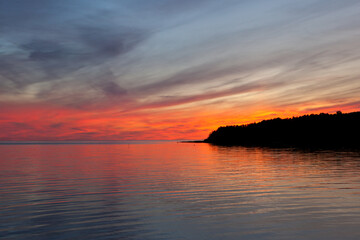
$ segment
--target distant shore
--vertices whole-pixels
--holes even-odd
[[[234,145],[251,146],[286,147],[326,148],[360,148],[360,112],[353,112],[344,114],[339,111],[335,114],[330,114],[324,113],[307,115],[283,119],[279,118],[272,119],[250,124],[220,127],[214,131],[203,141],[193,141],[200,142],[210,143],[216,145],[225,145],[230,146]]]
[[[186,140],[182,141],[179,142],[183,143],[203,143],[206,141],[202,140]]]

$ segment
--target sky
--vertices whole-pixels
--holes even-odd
[[[287,117],[324,112],[332,113],[339,110],[345,112],[358,111],[360,106],[360,2],[356,0],[220,0],[30,0],[0,0],[0,140],[124,140],[163,139],[202,139],[219,126],[249,123],[276,117]]]

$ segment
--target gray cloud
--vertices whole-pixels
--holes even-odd
[[[111,70],[102,68],[102,69],[98,71],[95,75],[91,77],[92,79],[92,83],[91,85],[94,89],[99,90],[106,96],[110,98],[118,97],[122,97],[128,93],[128,91],[117,83],[117,78]]]
[[[81,39],[93,50],[94,54],[97,54],[97,57],[101,56],[106,57],[115,57],[115,56],[127,53],[140,43],[145,40],[148,36],[147,32],[136,29],[127,28],[120,26],[113,29],[108,29],[100,27],[84,27],[77,29],[79,30]]]
[[[66,124],[63,123],[52,123],[54,124],[50,124],[49,127],[52,128],[56,129],[61,128]]]
[[[90,67],[99,65],[110,59],[126,53],[132,50],[137,45],[146,38],[146,33],[139,30],[126,29],[78,28],[79,38],[77,41],[70,39],[70,41],[66,39],[53,40],[43,39],[33,39],[21,46],[23,50],[27,51],[29,55],[28,60],[34,62],[47,74],[46,79],[54,79],[68,75],[74,71],[84,67]]]
[[[119,114],[135,114],[136,110],[168,107],[196,102],[205,106],[216,99],[220,103],[225,97],[245,93],[262,93],[263,100],[270,106],[281,107],[297,106],[303,104],[311,105],[311,101],[327,99],[331,101],[343,98],[343,107],[357,103],[358,84],[360,53],[356,50],[360,47],[358,30],[360,6],[358,1],[315,0],[293,1],[280,0],[272,1],[258,0],[254,1],[216,0],[189,1],[169,0],[148,1],[142,0],[103,0],[99,1],[77,0],[40,0],[26,1],[14,0],[0,1],[0,102],[29,100],[80,110],[106,110],[112,108],[119,110]],[[262,76],[267,70],[279,73],[270,77]],[[47,127],[63,127],[55,123]]]
[[[101,85],[102,90],[107,94],[105,95],[117,96],[121,96],[127,93],[127,92],[124,88],[120,87],[117,83],[110,81],[108,82],[102,83],[102,87]]]
[[[185,96],[165,96],[160,100],[152,102],[149,102],[139,106],[131,106],[129,110],[134,111],[132,110],[155,108],[168,107],[190,103],[194,103],[200,101],[209,100],[223,97],[252,92],[263,91],[275,88],[284,85],[284,82],[280,82],[274,81],[272,82],[259,81],[245,84],[244,84],[231,88],[223,90],[214,91],[210,91],[200,94]]]
[[[360,108],[360,101],[355,101],[351,102],[343,103],[333,104],[329,106],[323,107],[314,107],[306,108],[305,111],[318,111],[316,112],[323,111],[336,111],[345,109],[349,107],[354,108]]]
[[[68,1],[44,1],[37,0],[29,2],[25,1],[1,1],[0,9],[6,9],[7,11],[0,10],[0,92],[21,92],[24,87],[37,82],[47,82],[72,77],[75,72],[81,69],[98,67],[113,59],[118,58],[134,49],[149,37],[149,30],[132,27],[127,27],[119,23],[114,23],[111,19],[111,14],[103,16],[104,10],[101,4],[90,4],[86,1],[79,0],[74,2]],[[83,81],[86,85],[87,79],[78,78],[73,81]],[[5,47],[1,49],[2,44],[12,45],[12,49]]]
[[[13,127],[21,129],[32,129],[34,128],[30,125],[26,123],[22,122],[13,122],[11,123]]]

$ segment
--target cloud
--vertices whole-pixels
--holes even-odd
[[[65,48],[58,43],[53,41],[47,40],[38,40],[34,39],[29,42],[21,46],[24,50],[28,51],[29,55],[28,59],[32,61],[41,61],[39,62],[45,61],[45,62],[53,60],[60,60],[60,61],[67,57],[71,53],[69,52],[67,53]]]
[[[335,104],[331,104],[326,106],[320,107],[310,107],[303,110],[306,112],[321,112],[326,111],[326,112],[330,111],[334,112],[340,110],[346,110],[359,109],[360,107],[360,101],[352,101],[354,102],[341,103]]]
[[[49,127],[52,128],[57,129],[62,127],[66,124],[62,123],[52,123],[54,124],[50,124]]]
[[[163,128],[175,132],[166,114],[160,116],[155,114],[169,111],[187,124],[181,130],[184,134],[192,129],[186,115],[182,117],[181,110],[188,114],[199,109],[213,110],[213,105],[231,113],[244,111],[243,115],[253,116],[249,109],[259,105],[267,109],[319,110],[323,107],[334,106],[349,108],[357,105],[360,86],[358,79],[360,56],[359,52],[354,50],[359,48],[358,23],[360,4],[354,0],[344,2],[332,0],[276,1],[230,1],[202,0],[198,1],[162,0],[157,1],[133,0],[118,1],[114,0],[65,0],[61,1],[49,0],[17,1],[0,1],[0,19],[0,104],[26,106],[21,110],[0,116],[8,122],[6,126],[21,133],[21,129],[45,136],[47,131],[52,131],[63,138],[61,131],[67,128],[70,139],[71,132],[77,132],[81,135],[93,132],[103,137],[117,131],[118,123],[102,128],[107,123],[130,117],[128,121],[137,123],[130,132],[116,133],[116,136],[129,136],[134,137],[146,128],[149,135],[162,127],[153,125],[154,117],[166,117]],[[39,118],[45,120],[34,129],[30,129],[31,123],[24,111],[34,105],[57,109],[66,109],[67,113],[60,114],[58,119],[47,119],[47,112],[39,114]],[[213,122],[220,122],[223,115],[214,116]],[[85,122],[94,120],[90,130]],[[99,119],[104,115],[109,116],[102,123]],[[76,117],[79,124],[70,124]],[[26,119],[26,125],[21,125],[21,119]],[[145,112],[150,120],[143,120]]]
[[[106,26],[92,27],[87,26],[78,28],[79,33],[80,37],[88,46],[97,57],[101,56],[106,58],[109,57],[113,57],[124,54],[132,50],[136,46],[143,41],[148,37],[148,33],[144,30],[134,29],[126,27],[121,26],[110,28],[106,28]]]
[[[256,81],[258,82],[253,82],[230,88],[224,90],[210,91],[199,94],[187,96],[167,96],[162,98],[162,100],[146,103],[142,105],[135,107],[134,106],[128,110],[133,110],[155,108],[168,107],[180,105],[190,103],[195,103],[201,101],[208,100],[212,100],[223,97],[229,97],[234,95],[247,93],[260,91],[264,91],[281,86],[285,84],[284,82],[280,82],[272,81],[274,82],[264,81]]]
[[[121,87],[117,82],[117,78],[111,70],[102,68],[104,69],[99,70],[93,77],[92,75],[92,87],[95,89],[100,90],[108,97],[112,98],[117,97],[121,97],[127,94],[128,92],[125,88]]]
[[[22,122],[11,122],[11,125],[16,128],[23,129],[32,129],[34,128],[30,125],[26,123]]]
[[[3,3],[8,11],[0,17],[5,27],[0,27],[0,85],[1,89],[7,88],[7,92],[21,91],[30,84],[42,82],[60,81],[65,78],[70,78],[81,69],[91,69],[95,67],[101,71],[101,66],[107,69],[106,62],[110,61],[130,52],[149,37],[149,31],[132,26],[124,26],[120,23],[114,23],[109,16],[105,18],[101,5],[96,6],[83,1],[75,1],[75,5],[87,4],[86,11],[70,9],[73,4],[66,1],[61,2],[51,1],[34,1],[30,3],[18,1],[14,1]],[[77,78],[72,81],[83,81],[86,85],[87,79]],[[1,49],[2,43],[12,46]]]
[[[102,83],[102,87],[101,87],[103,91],[104,91],[106,95],[115,96],[121,96],[127,93],[127,91],[123,88],[121,87],[116,83],[112,81],[110,81],[108,82]]]

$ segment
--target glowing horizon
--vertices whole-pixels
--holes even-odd
[[[0,140],[126,140],[171,139],[203,139],[220,126],[250,123],[276,117],[289,117],[322,112],[332,113],[358,111],[360,106],[360,62],[358,20],[360,3],[356,1],[339,2],[334,0],[277,1],[219,1],[211,0],[191,1],[167,0],[145,1],[124,1],[106,0],[89,2],[84,0],[69,1],[36,0],[32,1],[4,1],[0,3],[0,79]]]

